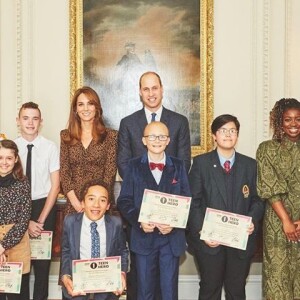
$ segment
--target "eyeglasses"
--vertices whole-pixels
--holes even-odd
[[[165,135],[157,135],[159,136],[153,135],[148,135],[143,137],[147,138],[149,141],[156,141],[157,138],[159,141],[165,141],[167,140],[169,136]]]
[[[225,135],[229,134],[229,135],[233,136],[237,135],[238,132],[239,131],[233,128],[230,129],[222,128],[216,131],[220,132],[221,135]]]

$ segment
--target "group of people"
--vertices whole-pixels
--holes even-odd
[[[235,115],[225,114],[216,117],[211,124],[211,133],[216,146],[213,151],[194,157],[191,168],[191,150],[189,124],[187,118],[162,106],[163,87],[159,74],[147,71],[140,77],[139,92],[144,108],[121,120],[119,131],[105,127],[100,99],[96,92],[90,87],[82,87],[75,92],[71,104],[68,127],[61,132],[60,154],[55,144],[40,135],[39,130],[42,123],[41,111],[36,103],[29,102],[22,105],[17,120],[21,136],[14,141],[0,140],[0,264],[12,261],[23,261],[23,274],[20,294],[0,294],[0,300],[29,300],[29,275],[31,262],[35,273],[33,300],[48,299],[49,260],[30,261],[29,236],[38,237],[44,229],[54,231],[55,219],[55,203],[60,186],[67,199],[61,246],[62,250],[60,276],[63,292],[63,299],[88,299],[89,295],[74,290],[72,278],[72,260],[111,256],[121,256],[122,287],[112,293],[94,293],[94,299],[118,299],[126,287],[128,300],[178,300],[179,257],[186,251],[187,242],[195,258],[200,274],[199,300],[220,300],[223,286],[228,299],[246,299],[245,286],[255,248],[256,234],[263,218],[263,282],[265,298],[269,300],[287,300],[300,298],[300,253],[299,249],[300,233],[300,103],[295,99],[282,99],[276,103],[270,114],[270,123],[274,133],[271,141],[262,142],[257,151],[257,161],[235,151],[241,125]],[[176,195],[192,197],[187,229],[175,228],[168,225],[138,222],[143,195],[145,189]],[[214,241],[200,239],[206,208],[211,208],[252,217],[252,222],[247,230],[249,237],[245,251],[221,245]],[[122,179],[121,190],[118,198],[114,199],[114,186],[117,169]],[[121,217],[109,213],[112,208],[120,213]],[[128,259],[131,269],[128,273]]]

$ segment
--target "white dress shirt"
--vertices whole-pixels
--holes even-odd
[[[80,241],[80,259],[90,259],[91,257],[91,244],[92,246],[91,237],[91,229],[90,225],[93,221],[87,218],[88,217],[84,214],[83,213],[82,228],[81,226]],[[99,234],[100,240],[100,257],[106,257],[106,228],[105,223],[104,216],[99,220],[95,221],[97,224],[97,230]]]
[[[15,141],[18,147],[24,173],[26,172],[26,168],[27,154],[28,151],[27,146],[29,144],[33,144],[32,153],[31,176],[31,194],[32,200],[35,200],[47,197],[49,192],[51,188],[51,183],[50,174],[60,169],[59,152],[58,148],[55,143],[47,139],[40,135],[39,135],[31,142],[29,142],[22,137],[18,137]]]
[[[151,124],[152,117],[152,113],[154,113],[146,108],[146,107],[144,108],[145,112],[148,125],[150,122]],[[155,120],[156,121],[160,121],[163,107],[162,105],[155,113],[156,113]]]
[[[155,180],[158,185],[159,185],[161,179],[162,173],[164,171],[161,171],[157,168],[153,169],[155,170],[151,170],[152,173]],[[164,156],[162,160],[157,162],[156,160],[156,162],[152,161],[149,155],[148,156],[148,160],[150,165],[150,162],[157,163],[163,163],[165,166],[166,161],[166,157],[164,152]]]

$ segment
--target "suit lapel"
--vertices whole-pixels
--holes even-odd
[[[73,231],[74,244],[75,254],[77,258],[80,258],[80,236],[83,218],[83,213],[76,215],[74,224]]]
[[[234,171],[233,176],[234,174],[234,180],[235,186],[234,191],[233,200],[238,201],[235,199],[240,199],[239,195],[241,191],[242,190],[238,190],[241,188],[243,180],[244,169],[241,165],[240,167],[241,161],[240,163],[241,158],[239,154],[240,153],[235,153]],[[235,208],[237,208],[238,203],[233,202]]]
[[[139,128],[143,130],[142,131],[143,133],[145,126],[146,128],[147,122],[146,116],[145,112],[144,108],[140,110],[138,116],[137,123]],[[141,142],[140,140],[139,142]]]
[[[148,189],[157,190],[157,184],[149,167],[149,165],[148,156],[146,152],[142,157],[141,160],[141,165],[140,169],[141,173],[141,179],[142,177],[145,182],[145,185]]]
[[[174,165],[169,157],[167,155],[166,160],[166,164],[164,169],[162,175],[159,185],[159,191],[170,193],[171,184],[173,179],[177,177],[177,174],[174,174]]]
[[[105,215],[105,221],[106,239],[106,256],[110,256],[111,250],[112,238],[113,232],[113,228],[111,219],[109,215]]]
[[[223,169],[222,168],[220,164],[220,161],[216,150],[215,149],[212,153],[212,162],[211,167],[213,175],[212,178],[214,178],[216,186],[218,189],[221,195],[226,206],[227,206],[228,201],[227,196],[226,187]]]

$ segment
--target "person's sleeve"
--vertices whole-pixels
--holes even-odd
[[[186,171],[189,172],[191,164],[191,149],[190,132],[189,125],[188,121],[186,117],[183,117],[179,131],[178,142],[177,148],[178,150],[177,155],[178,153],[178,158],[184,160]]]
[[[72,275],[72,265],[71,252],[69,240],[70,226],[70,218],[71,217],[67,216],[64,221],[62,238],[61,243],[61,266],[60,277],[66,274],[71,275]],[[80,234],[80,233],[81,232],[77,233]]]
[[[192,245],[192,247],[196,247],[200,242],[200,231],[202,227],[204,218],[203,207],[203,185],[200,170],[201,167],[200,162],[197,158],[195,158],[189,174],[189,180],[192,198],[188,223],[187,230],[188,228],[188,234],[187,239],[188,243]]]
[[[281,200],[281,195],[288,193],[288,188],[287,183],[283,175],[278,167],[278,148],[273,146],[273,144],[269,143],[262,143],[259,147],[256,154],[257,163],[258,167],[257,184],[258,195],[264,200],[268,200],[270,204]]]
[[[118,230],[118,235],[117,239],[119,242],[119,250],[121,257],[121,271],[127,273],[128,269],[128,260],[129,252],[128,248],[126,244],[126,240],[125,233],[123,227],[122,222],[120,218],[117,219],[119,219]]]
[[[105,181],[110,188],[110,192],[112,196],[113,192],[113,189],[116,176],[117,168],[117,135],[118,135],[117,131],[112,131],[109,133],[108,140],[107,147],[106,151],[108,151],[107,159],[104,167],[105,169],[104,173],[105,175]]]
[[[52,143],[51,148],[49,162],[49,172],[51,173],[59,170],[60,168],[60,161],[59,150],[56,144]]]
[[[124,218],[133,226],[139,226],[138,220],[139,214],[139,210],[135,208],[134,199],[134,192],[135,188],[134,179],[134,173],[133,175],[134,169],[132,164],[130,160],[125,176],[122,183],[121,188],[120,194],[117,201],[117,206],[121,213]]]
[[[14,207],[17,209],[16,213],[19,217],[18,219],[4,237],[0,243],[5,250],[12,248],[20,242],[28,228],[28,226],[31,214],[31,200],[30,187],[28,182],[29,181],[25,180],[20,183],[23,186],[16,191],[15,196],[15,200],[18,204]]]
[[[251,181],[251,186],[250,190],[252,195],[251,196],[251,203],[249,212],[249,216],[253,217],[252,218],[252,221],[254,225],[255,231],[257,231],[259,223],[259,221],[263,218],[265,207],[265,202],[258,196],[257,191],[257,170],[256,163],[254,167],[252,174],[253,173]]]
[[[74,190],[74,187],[72,183],[72,170],[69,157],[69,149],[70,145],[69,145],[64,142],[63,135],[65,134],[63,130],[61,133],[60,154],[60,178],[64,194],[66,195],[69,191]]]
[[[130,138],[129,129],[127,126],[126,122],[122,119],[120,124],[118,136],[118,149],[117,162],[119,175],[123,178],[125,175],[129,160],[132,158],[132,152],[130,142]]]

